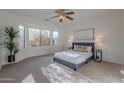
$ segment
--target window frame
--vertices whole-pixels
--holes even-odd
[[[21,27],[23,27],[24,30],[23,37],[25,38],[23,39],[23,47],[20,47],[20,42],[19,42],[19,48],[25,48],[26,47],[26,33],[25,32],[26,32],[26,27],[22,25],[18,25],[18,28],[20,33],[20,29],[19,26]],[[19,35],[20,36],[20,34]],[[20,37],[19,38],[20,39]],[[20,40],[19,41],[20,41]]]
[[[59,31],[53,31],[52,34],[52,44],[56,46],[59,45]],[[58,40],[56,45],[54,42],[54,38],[55,40],[54,36],[54,32],[57,32],[58,34],[58,39],[57,37]]]

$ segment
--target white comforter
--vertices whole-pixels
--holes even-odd
[[[70,62],[74,64],[79,64],[86,61],[86,59],[92,56],[92,53],[90,52],[80,52],[74,51],[70,50],[72,51],[66,51],[55,53],[54,57],[57,58]]]

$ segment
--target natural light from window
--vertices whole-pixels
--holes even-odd
[[[24,48],[25,46],[25,28],[24,27],[20,25],[19,27],[18,25],[19,31],[19,48]]]
[[[40,30],[39,29],[35,29],[29,28],[29,47],[39,47],[40,45]]]
[[[41,30],[41,46],[44,45],[50,45],[50,31],[48,30]]]
[[[58,43],[59,33],[56,31],[54,31],[53,34],[53,45],[58,45]]]

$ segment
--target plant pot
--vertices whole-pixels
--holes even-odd
[[[14,55],[10,55],[9,57],[8,55],[8,62],[14,62],[15,60],[15,56]]]

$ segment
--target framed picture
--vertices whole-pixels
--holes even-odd
[[[74,34],[74,41],[89,41],[94,40],[94,28],[86,28],[88,29],[79,30],[75,31]]]

